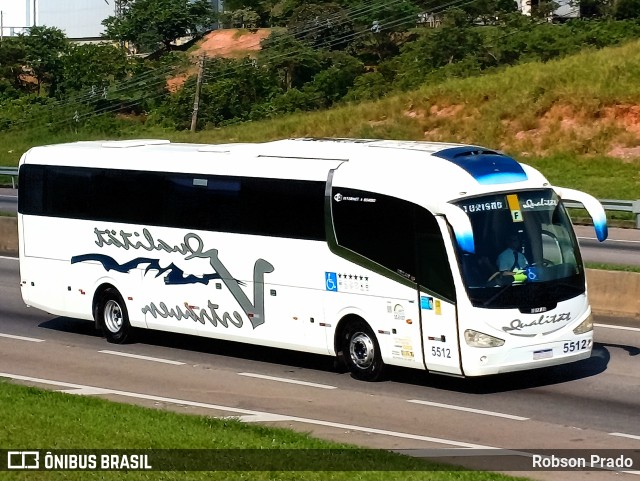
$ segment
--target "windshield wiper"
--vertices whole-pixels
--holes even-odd
[[[575,284],[571,284],[566,282],[557,282],[553,285],[556,287],[563,287],[569,289],[574,292],[579,293],[583,293],[585,292],[584,288],[580,286],[576,286]]]
[[[515,286],[517,286],[513,284],[510,284],[503,286],[500,290],[483,303],[483,307],[487,307],[496,300],[500,297],[511,288]],[[518,286],[521,284],[517,284]]]

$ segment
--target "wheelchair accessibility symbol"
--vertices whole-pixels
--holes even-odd
[[[533,267],[528,267],[526,270],[527,277],[529,281],[533,281],[537,280],[538,276],[537,269]]]
[[[325,272],[325,287],[327,291],[332,291],[337,292],[338,290],[337,274],[334,272]]]

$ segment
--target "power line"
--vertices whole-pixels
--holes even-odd
[[[137,77],[128,80],[114,89],[109,91],[109,95],[146,85],[150,90],[166,85],[167,75],[172,72],[173,67],[163,67],[146,72]],[[168,92],[164,91],[159,93],[150,93],[139,98],[119,103],[118,105],[110,105],[82,114],[76,112],[75,119],[78,122],[85,119],[136,107],[147,101],[151,101],[166,96]],[[454,0],[436,8],[432,13],[441,13],[455,7],[460,7],[472,3],[477,0]],[[416,15],[412,14],[395,20],[384,25],[384,29],[388,30],[414,19]],[[368,28],[333,39],[333,43],[337,43],[352,39],[369,32]],[[63,110],[78,105],[78,98],[73,101],[61,101],[52,107],[48,112],[58,109]],[[229,68],[211,76],[205,76],[209,80],[224,78],[233,72],[233,68]],[[370,13],[380,5],[358,10],[361,15],[356,16],[356,20]],[[270,60],[281,58],[293,57],[299,52],[293,51],[271,57]],[[69,123],[69,119],[50,123],[45,127],[52,127],[62,124]],[[497,38],[498,39],[517,33],[519,29]],[[91,95],[86,93],[82,99],[91,101]],[[385,4],[385,8],[394,3],[398,3],[403,0],[397,0]],[[312,27],[306,31],[314,31],[317,27]],[[92,104],[84,104],[85,108],[90,108]],[[547,22],[541,21],[535,25]],[[97,106],[97,100],[94,105]]]
[[[131,80],[123,86],[109,91],[110,95],[127,89],[146,84],[147,87],[158,87],[166,82],[166,77],[161,73],[154,75],[153,72],[147,72],[148,75],[152,75],[151,83],[148,83],[147,79]],[[388,8],[398,3],[403,3],[405,0],[394,0],[387,2],[380,2],[375,4],[346,11],[358,13],[353,20],[361,19],[365,15],[383,8]],[[59,107],[65,108],[70,106],[71,104],[76,105],[85,100],[88,101],[96,97],[94,92],[88,92],[83,96],[75,97],[71,100],[57,101],[52,105],[50,109],[45,109],[45,113]],[[146,99],[154,99],[164,95],[164,93],[153,96],[143,96],[141,100]],[[324,27],[316,26],[302,31],[301,33],[310,32]],[[91,115],[86,113],[85,115],[75,116],[77,121]],[[114,107],[112,111],[117,111],[120,107]],[[297,52],[293,52],[287,55],[293,56]],[[255,46],[259,45],[259,41],[251,46]],[[227,73],[232,73],[231,68]],[[350,21],[352,18],[345,19]],[[108,113],[108,110],[103,113]]]

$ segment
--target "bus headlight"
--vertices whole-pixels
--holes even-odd
[[[492,347],[498,347],[503,345],[505,341],[504,340],[484,333],[468,329],[470,330],[465,330],[464,335],[466,343],[470,346],[475,347],[485,348]]]
[[[593,318],[591,314],[584,320],[584,321],[573,330],[574,334],[579,335],[593,330]]]

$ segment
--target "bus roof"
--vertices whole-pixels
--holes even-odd
[[[23,157],[20,163],[153,171],[176,172],[325,181],[330,170],[340,167],[338,178],[341,186],[395,195],[419,202],[427,189],[430,197],[444,201],[496,191],[544,187],[550,185],[538,171],[503,154],[480,146],[449,143],[391,140],[323,138],[299,138],[260,143],[202,144],[178,143],[157,139],[144,139],[109,141],[85,141],[31,148]]]

